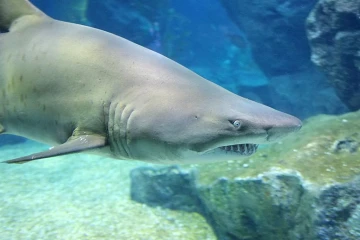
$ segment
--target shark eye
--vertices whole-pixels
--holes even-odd
[[[236,120],[232,122],[233,126],[237,129],[239,129],[241,126],[242,125],[240,120]]]

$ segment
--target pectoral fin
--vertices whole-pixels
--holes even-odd
[[[58,146],[54,147],[49,150],[33,154],[26,156],[5,161],[3,163],[23,163],[39,159],[63,155],[80,152],[86,150],[103,147],[106,145],[106,141],[105,137],[98,135],[81,135],[76,137],[72,137],[66,142]]]

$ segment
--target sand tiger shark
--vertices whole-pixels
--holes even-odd
[[[118,36],[94,28],[56,20],[48,16],[26,0],[0,0],[0,102],[0,133],[18,135],[54,146],[49,150],[5,161],[7,163],[19,163],[61,155],[82,152],[103,155],[118,159],[131,159],[159,163],[193,163],[228,160],[250,155],[256,151],[258,144],[274,142],[301,128],[301,121],[295,117],[239,96],[205,79],[177,63],[161,55]]]

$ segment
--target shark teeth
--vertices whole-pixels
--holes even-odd
[[[251,155],[256,152],[257,148],[258,148],[258,144],[237,144],[235,145],[223,146],[219,148],[227,152],[234,152],[243,155],[247,156]]]

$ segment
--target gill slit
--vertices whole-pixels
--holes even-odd
[[[122,128],[118,125],[121,124],[121,119],[118,118],[118,113],[120,113],[120,118],[123,110],[119,107],[121,107],[118,102],[119,101],[111,101],[108,105],[107,110],[108,108],[107,115],[108,115],[107,120],[107,126],[110,149],[116,157],[118,156],[127,158],[129,157],[127,152],[122,144],[121,137],[120,128]]]
[[[127,153],[122,145],[121,140],[121,132],[120,134],[121,128],[121,118],[122,112],[121,105],[118,104],[120,103],[116,101],[115,105],[114,103],[113,114],[113,132],[112,132],[114,143],[114,147],[116,150],[116,152],[120,153],[121,156],[123,156],[127,157]],[[120,113],[120,116],[117,115]],[[120,123],[120,127],[119,125]]]
[[[109,117],[108,128],[109,139],[111,140],[110,143],[111,150],[117,155],[119,152],[121,156],[123,154],[119,148],[115,137],[115,121],[116,123],[115,115],[118,104],[116,101],[115,105],[113,102],[111,102],[109,108]]]
[[[119,132],[119,139],[123,148],[127,155],[127,157],[132,158],[132,156],[129,145],[128,145],[130,141],[129,142],[128,135],[128,123],[131,116],[134,110],[133,108],[129,108],[128,105],[124,105],[124,107],[121,112],[120,117],[120,123],[121,129]]]

